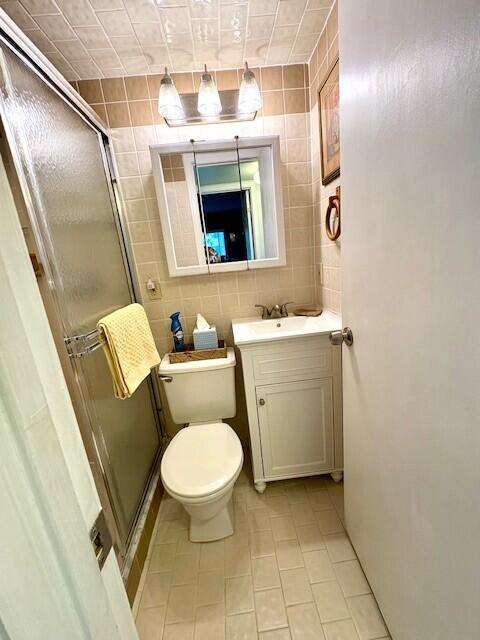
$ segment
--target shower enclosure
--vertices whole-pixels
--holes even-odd
[[[121,220],[111,159],[108,133],[93,112],[78,102],[67,82],[55,75],[27,45],[19,47],[6,29],[0,29],[0,113],[2,128],[2,152],[29,249],[86,448],[121,563],[125,557],[142,504],[158,460],[162,437],[157,396],[151,379],[145,380],[130,399],[122,401],[114,399],[110,374],[95,331],[97,321],[103,316],[135,300],[135,292]]]

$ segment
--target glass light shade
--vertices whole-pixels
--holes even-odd
[[[211,117],[217,116],[222,112],[222,107],[219,94],[215,82],[205,66],[205,71],[202,75],[198,96],[198,101],[197,105],[198,111],[202,116]]]
[[[262,99],[258,85],[256,81],[254,73],[248,68],[248,64],[247,64],[244,72],[242,81],[240,86],[238,104],[238,111],[243,114],[248,113],[253,113],[259,110],[262,106]]]
[[[185,118],[185,116],[178,92],[166,68],[165,70],[165,74],[162,78],[160,86],[158,104],[158,110],[161,115],[168,120],[180,120]]]

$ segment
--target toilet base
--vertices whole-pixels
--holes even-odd
[[[234,530],[234,515],[233,500],[230,498],[225,506],[215,515],[211,518],[206,520],[197,518],[194,516],[190,515],[190,519],[189,538],[191,542],[206,542],[218,540],[225,538],[233,534]]]

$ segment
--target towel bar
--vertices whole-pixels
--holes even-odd
[[[65,337],[64,340],[68,354],[70,358],[80,358],[93,352],[104,345],[106,341],[103,335],[103,331],[96,329],[89,332],[72,336]]]

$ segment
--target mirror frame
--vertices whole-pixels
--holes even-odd
[[[155,187],[169,273],[170,277],[198,275],[203,274],[242,271],[251,269],[280,267],[286,265],[285,227],[283,205],[281,175],[280,150],[279,136],[259,136],[238,139],[238,149],[265,147],[271,147],[273,171],[275,216],[277,233],[278,256],[274,258],[221,263],[208,263],[183,267],[177,266],[169,215],[165,185],[162,168],[161,159],[161,154],[177,154],[192,153],[192,146],[191,142],[160,144],[151,145],[150,150]],[[231,150],[235,150],[236,146],[233,138],[210,141],[195,141],[195,148],[198,153]]]

